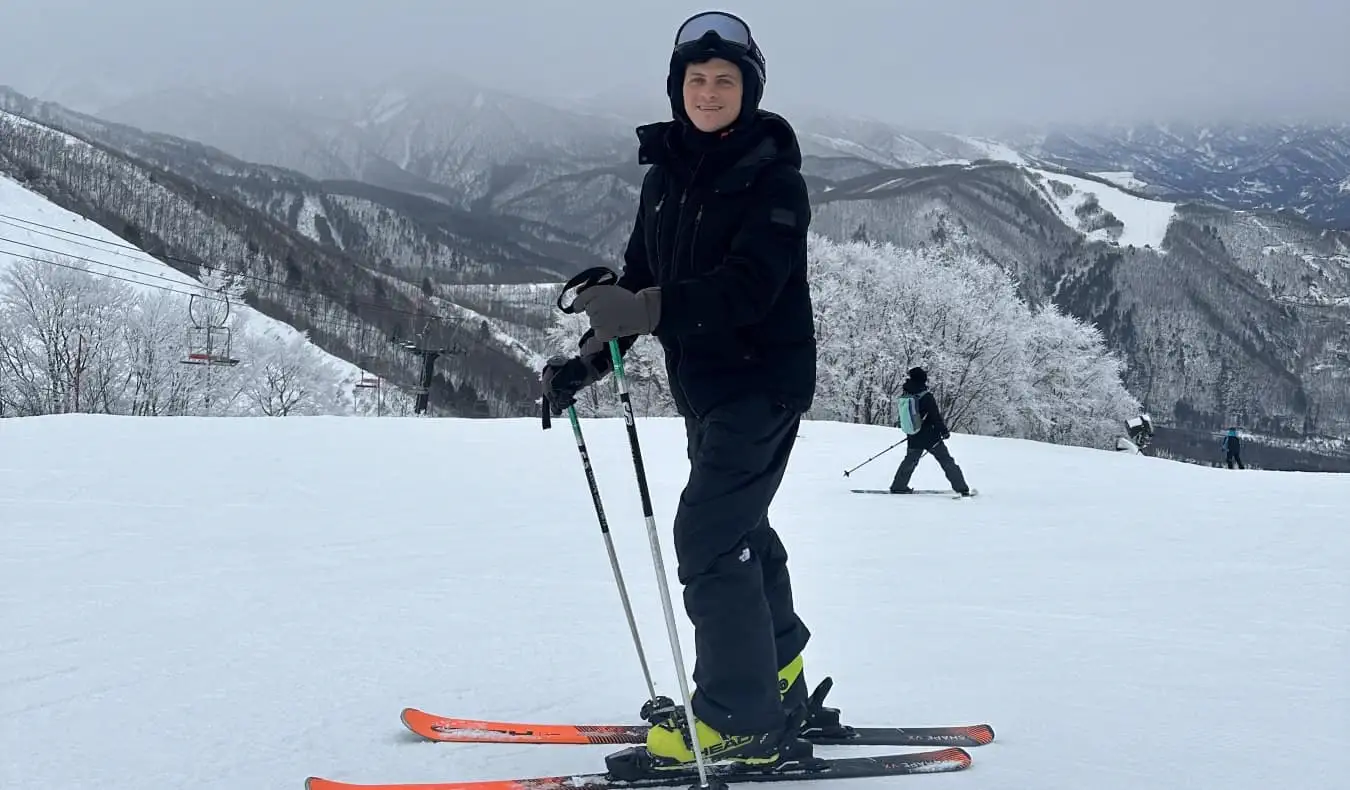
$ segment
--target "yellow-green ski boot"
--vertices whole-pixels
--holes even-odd
[[[740,765],[770,767],[780,762],[780,746],[784,734],[782,730],[750,735],[723,734],[697,718],[695,724],[699,743],[705,762],[733,762]],[[673,716],[649,729],[645,746],[652,759],[652,767],[656,769],[671,768],[687,768],[695,763],[695,757],[682,716]]]
[[[827,676],[809,696],[804,675],[803,655],[799,654],[779,671],[778,678],[780,697],[792,732],[799,738],[841,738],[850,736],[851,728],[840,724],[840,711],[835,708],[823,707],[823,701],[832,686],[832,679]]]

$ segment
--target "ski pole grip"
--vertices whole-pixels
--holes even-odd
[[[573,303],[577,295],[588,288],[598,285],[611,285],[617,283],[619,277],[613,270],[603,266],[597,266],[585,270],[574,276],[565,284],[557,299],[556,305],[561,312],[574,315],[577,311]]]

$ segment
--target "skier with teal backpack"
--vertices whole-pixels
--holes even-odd
[[[906,494],[914,492],[908,483],[924,452],[931,453],[940,465],[953,490],[964,496],[971,496],[971,491],[964,478],[962,470],[951,455],[944,442],[950,435],[935,397],[927,387],[927,373],[922,367],[914,367],[908,371],[898,403],[897,426],[907,434],[907,452],[896,473],[889,490],[894,494]]]

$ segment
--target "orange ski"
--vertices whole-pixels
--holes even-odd
[[[545,744],[643,744],[650,725],[590,724],[549,724],[453,718],[431,714],[414,708],[405,708],[401,715],[402,722],[414,733],[429,740],[440,742],[530,743]],[[804,738],[817,745],[979,747],[994,741],[994,730],[987,724],[928,727],[846,727],[835,733],[807,733]]]
[[[649,725],[582,725],[519,723],[452,718],[438,716],[413,708],[405,708],[401,714],[402,722],[414,733],[429,740],[447,742],[528,743],[563,744],[621,744],[644,743]]]

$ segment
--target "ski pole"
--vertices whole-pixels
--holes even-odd
[[[622,357],[616,337],[608,341],[613,373],[617,384],[637,479],[642,509],[652,555],[685,714],[685,721],[699,776],[699,786],[706,789],[711,787],[698,735],[673,608],[643,462],[631,398],[628,391]],[[576,312],[574,304],[563,305],[562,299],[573,287],[580,291],[598,284],[612,284],[617,282],[617,274],[605,267],[594,267],[575,276],[565,285],[556,305],[565,313]]]
[[[574,405],[568,407],[567,411],[583,466],[611,566],[646,684],[649,692],[649,701],[647,705],[655,708],[672,707],[674,703],[667,697],[657,695],[635,620],[627,590],[607,522],[597,484]],[[548,400],[543,398],[543,429],[548,430],[551,426]]]
[[[615,378],[617,382],[638,483],[642,507],[675,664],[686,717],[686,724],[697,765],[701,788],[710,787],[692,708],[692,700],[685,674],[681,648],[658,535],[636,428],[634,414],[617,339],[610,339],[609,345]]]
[[[885,449],[858,465],[849,470],[844,471],[844,476],[848,477],[852,471],[855,471],[863,466],[888,452],[903,443],[907,442],[910,437],[906,436],[905,438]]]
[[[596,513],[624,610],[649,692],[649,699],[653,700],[653,705],[674,705],[671,701],[658,698],[636,624],[629,597],[619,564],[588,453],[574,406],[569,406],[568,415],[582,460]]]

